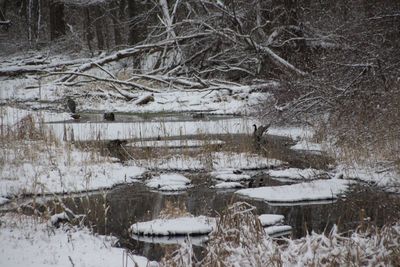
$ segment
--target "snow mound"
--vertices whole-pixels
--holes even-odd
[[[261,214],[263,215],[259,215],[258,218],[260,220],[261,224],[263,227],[267,226],[271,226],[282,222],[284,220],[284,216],[283,215],[275,214]]]
[[[278,178],[285,178],[295,180],[308,180],[317,179],[317,178],[325,173],[324,171],[314,169],[310,168],[308,169],[288,168],[289,169],[277,170],[269,170],[268,173],[271,177]]]
[[[177,191],[184,190],[192,186],[190,186],[191,181],[189,179],[184,176],[180,174],[170,173],[172,174],[164,174],[152,178],[147,181],[146,184],[148,187],[162,191]]]
[[[216,184],[214,187],[214,188],[219,189],[228,189],[243,188],[243,185],[237,182],[223,182]]]
[[[245,196],[252,198],[259,199],[269,202],[277,202],[282,203],[289,202],[312,201],[336,199],[338,196],[346,191],[351,182],[349,181],[338,179],[330,179],[328,180],[318,180],[290,185],[268,187],[250,188],[236,191],[236,193]]]
[[[130,231],[134,234],[141,235],[164,236],[187,235],[195,235],[208,234],[214,230],[216,226],[215,219],[203,216],[199,216],[197,217],[185,217],[170,219],[158,219],[150,221],[144,222],[135,223],[130,227]]]
[[[315,152],[319,153],[322,152],[322,148],[321,144],[310,142],[306,140],[301,140],[295,145],[291,147],[292,150],[296,150],[305,151]]]
[[[288,225],[275,225],[277,226],[272,226],[264,228],[264,229],[266,233],[267,234],[271,236],[277,236],[288,233],[289,232],[292,230],[292,227]]]

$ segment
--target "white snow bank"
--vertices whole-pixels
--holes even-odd
[[[290,185],[268,187],[264,187],[243,189],[236,191],[238,194],[252,198],[260,199],[269,202],[288,202],[311,201],[335,199],[341,194],[345,192],[351,182],[349,181],[338,179],[330,179],[328,180],[318,180]]]
[[[223,170],[220,170],[211,172],[211,175],[215,178],[219,180],[226,181],[235,181],[250,180],[251,178],[251,176],[246,174],[240,173],[233,173],[236,171],[233,169],[227,169]]]
[[[88,267],[107,266],[121,266],[123,257],[127,260],[127,266],[134,267],[158,266],[157,262],[149,262],[145,257],[133,255],[126,256],[126,252],[123,249],[112,247],[116,240],[112,237],[96,235],[91,234],[87,229],[79,229],[74,227],[62,228],[64,227],[57,228],[49,227],[47,223],[41,219],[22,215],[6,214],[0,218],[1,222],[0,229],[0,266],[15,267],[25,266],[34,267],[57,266],[61,267],[82,266]]]
[[[182,139],[184,140],[172,140],[150,141],[141,141],[129,143],[126,145],[141,148],[148,148],[146,147],[155,148],[161,147],[170,148],[191,147],[199,147],[207,145],[210,145],[223,144],[224,142],[220,140],[186,140]]]
[[[271,177],[278,178],[285,178],[295,180],[306,180],[317,179],[322,175],[326,173],[323,171],[310,168],[306,169],[290,168],[287,169],[279,170],[269,170],[268,173]]]
[[[145,183],[148,187],[162,191],[175,191],[184,190],[192,186],[190,185],[191,181],[189,179],[182,175],[180,174],[172,173],[170,174],[162,174],[158,176],[156,176],[150,179]]]
[[[243,185],[238,182],[221,182],[223,183],[219,183],[214,186],[213,187],[213,188],[220,189],[228,189],[243,188]]]
[[[199,216],[197,217],[185,217],[169,219],[158,219],[150,221],[144,222],[135,223],[130,227],[130,231],[134,234],[143,235],[167,236],[182,235],[193,235],[208,234],[214,230],[216,226],[215,219],[203,216]]]
[[[144,173],[145,169],[135,166],[127,166],[120,163],[114,163],[105,158],[99,158],[99,161],[92,160],[93,155],[87,152],[83,152],[65,147],[60,148],[50,147],[46,153],[40,153],[34,162],[28,162],[20,164],[14,164],[12,158],[10,163],[7,167],[0,170],[0,196],[8,196],[33,193],[37,194],[56,193],[66,193],[96,190],[103,188],[110,188],[118,184],[127,183],[134,181],[133,179]],[[11,151],[6,151],[10,153],[10,157],[14,156]],[[51,161],[49,158],[51,154]]]
[[[266,233],[267,234],[271,236],[277,236],[281,234],[285,234],[291,231],[292,229],[292,227],[288,225],[278,225],[274,226],[270,226],[265,228],[264,229]]]
[[[292,150],[309,151],[314,152],[318,152],[318,153],[322,152],[322,145],[318,143],[308,142],[310,141],[305,140],[301,140],[293,146],[291,148]]]
[[[4,126],[12,126],[16,124],[22,120],[25,116],[31,115],[36,123],[62,121],[71,119],[70,114],[66,113],[58,113],[47,111],[38,111],[28,110],[7,106],[0,106],[0,124]]]
[[[276,167],[281,165],[284,163],[281,161],[276,159],[272,159],[263,157],[256,154],[242,153],[233,153],[218,152],[212,153],[213,165],[213,169],[217,170],[232,169],[252,170],[257,169],[267,169]]]
[[[258,218],[260,221],[262,226],[270,226],[283,222],[284,218],[284,216],[283,215],[275,214],[261,214],[263,215],[259,215]]]
[[[110,123],[102,122],[93,122],[81,123],[75,122],[64,124],[65,123],[47,124],[61,141],[67,132],[67,140],[70,140],[72,134],[75,140],[98,140],[99,137],[104,140],[143,138],[162,138],[166,137],[192,135],[200,134],[204,135],[213,134],[248,134],[252,132],[252,121],[245,118],[231,118],[227,119],[202,121],[169,121],[123,122],[114,122]]]

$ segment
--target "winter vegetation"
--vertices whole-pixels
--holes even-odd
[[[0,266],[325,266],[397,266],[400,261],[400,123],[400,1],[366,0],[344,1],[274,0],[0,0]]]

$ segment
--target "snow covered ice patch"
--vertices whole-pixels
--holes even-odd
[[[310,201],[327,200],[336,199],[340,194],[344,193],[352,182],[339,179],[331,179],[327,180],[319,180],[289,185],[243,189],[236,191],[236,193],[247,197],[263,200],[269,202],[287,203],[292,202]]]
[[[191,187],[190,182],[191,184],[191,181],[183,175],[174,173],[171,173],[167,174],[162,174],[158,176],[156,176],[150,179],[145,183],[148,187],[162,191],[177,191],[184,190]]]
[[[197,217],[184,217],[169,219],[158,219],[150,221],[144,222],[140,222],[133,224],[130,228],[131,233],[138,235],[164,236],[187,235],[202,235],[208,234],[214,230],[216,226],[215,219],[204,216],[199,216]]]
[[[264,228],[265,232],[270,236],[277,236],[284,235],[291,232],[292,228],[291,226],[287,225],[275,225],[273,226],[272,226]]]

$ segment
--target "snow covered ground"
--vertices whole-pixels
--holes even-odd
[[[289,185],[266,187],[253,188],[243,189],[236,191],[237,194],[270,202],[279,202],[277,203],[291,202],[314,201],[335,199],[346,191],[351,182],[346,180],[336,179],[330,179],[326,180],[318,180]]]
[[[103,266],[128,266],[132,267],[137,266],[141,267],[158,266],[157,262],[149,262],[145,257],[126,254],[125,250],[113,247],[116,239],[109,236],[92,235],[87,228],[80,229],[73,227],[63,226],[59,228],[55,228],[42,219],[21,215],[9,213],[0,217],[0,266],[15,267],[28,266],[32,267],[57,266],[63,267],[78,266],[92,267]],[[124,260],[127,265],[122,264]]]
[[[135,166],[128,166],[117,162],[113,162],[112,159],[103,158],[89,152],[85,152],[77,150],[71,147],[62,146],[60,147],[50,147],[45,151],[38,153],[32,161],[27,161],[23,154],[20,162],[21,153],[25,150],[21,149],[4,151],[8,156],[8,161],[7,168],[0,168],[0,196],[7,197],[22,194],[43,194],[76,192],[97,190],[103,188],[109,188],[121,183],[131,183],[139,176],[144,173],[145,169]]]

